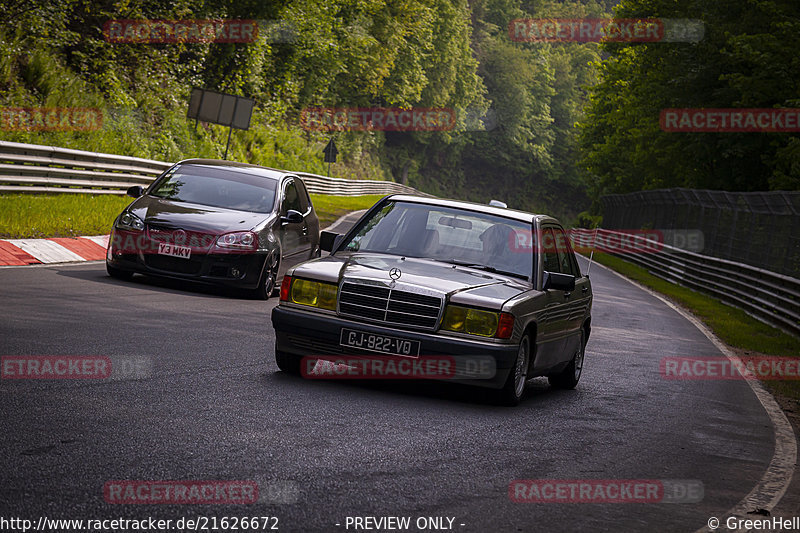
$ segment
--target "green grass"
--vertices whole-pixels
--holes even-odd
[[[113,221],[120,211],[132,201],[131,197],[116,195],[61,194],[46,195],[31,194],[0,194],[0,238],[26,238],[69,237],[83,235],[99,235],[109,233]],[[323,229],[343,214],[372,206],[382,196],[376,195],[349,197],[323,195],[311,195],[320,220],[320,224]]]
[[[68,237],[83,235],[99,235],[109,233],[114,219],[124,207],[134,200],[128,196],[112,195],[66,194],[52,195],[23,194],[0,195],[0,238],[23,238]]]
[[[341,216],[349,212],[369,208],[385,195],[342,196],[318,195],[311,194],[311,198],[320,221],[320,228],[323,229],[332,223]]]
[[[672,301],[687,309],[705,323],[713,333],[728,345],[754,355],[759,354],[790,357],[800,357],[800,339],[792,336],[752,318],[743,311],[728,305],[712,297],[666,281],[651,274],[645,269],[614,256],[595,252],[593,260],[633,280],[662,294]],[[773,392],[796,401],[800,401],[800,381],[795,380],[779,381],[764,381],[764,385]]]

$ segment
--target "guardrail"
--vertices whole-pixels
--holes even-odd
[[[155,160],[47,146],[0,141],[0,192],[48,193],[124,194],[127,188],[134,185],[146,186],[173,164]],[[350,196],[369,194],[394,194],[399,193],[428,195],[406,185],[387,181],[359,180],[336,178],[301,172],[291,172],[301,177],[310,193]]]
[[[741,309],[755,318],[795,336],[800,336],[800,280],[792,277],[748,265],[684,250],[623,232],[602,229],[594,230],[572,229],[571,233],[574,246],[589,250],[599,237],[607,242],[611,238],[643,241],[641,245],[627,250],[622,246],[611,254],[645,268],[652,274],[667,281],[709,294],[728,304]]]

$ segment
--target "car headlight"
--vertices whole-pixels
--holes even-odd
[[[293,303],[329,310],[336,310],[338,288],[336,284],[308,280],[299,278],[293,278],[286,276],[281,286],[281,301],[289,301]]]
[[[453,305],[447,305],[440,329],[485,337],[510,338],[513,331],[513,316],[509,313],[489,311]]]
[[[117,228],[136,231],[142,231],[144,228],[144,222],[140,218],[133,214],[128,212],[124,212],[119,218],[116,225]]]
[[[244,250],[256,250],[258,246],[258,239],[256,234],[250,231],[244,231],[242,232],[234,232],[221,235],[217,238],[216,244],[218,247],[231,249]]]

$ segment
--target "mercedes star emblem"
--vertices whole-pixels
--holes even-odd
[[[402,274],[401,270],[398,268],[392,268],[389,273],[390,278],[394,280],[396,280],[400,278]]]

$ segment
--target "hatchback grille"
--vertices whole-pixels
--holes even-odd
[[[349,282],[344,282],[339,293],[339,314],[347,315],[385,323],[429,329],[434,329],[437,323],[442,303],[442,297],[424,295],[401,290]]]
[[[150,267],[159,270],[183,274],[194,275],[198,275],[202,267],[202,258],[192,256],[190,259],[178,258],[162,255],[148,254],[145,257],[145,263]]]

